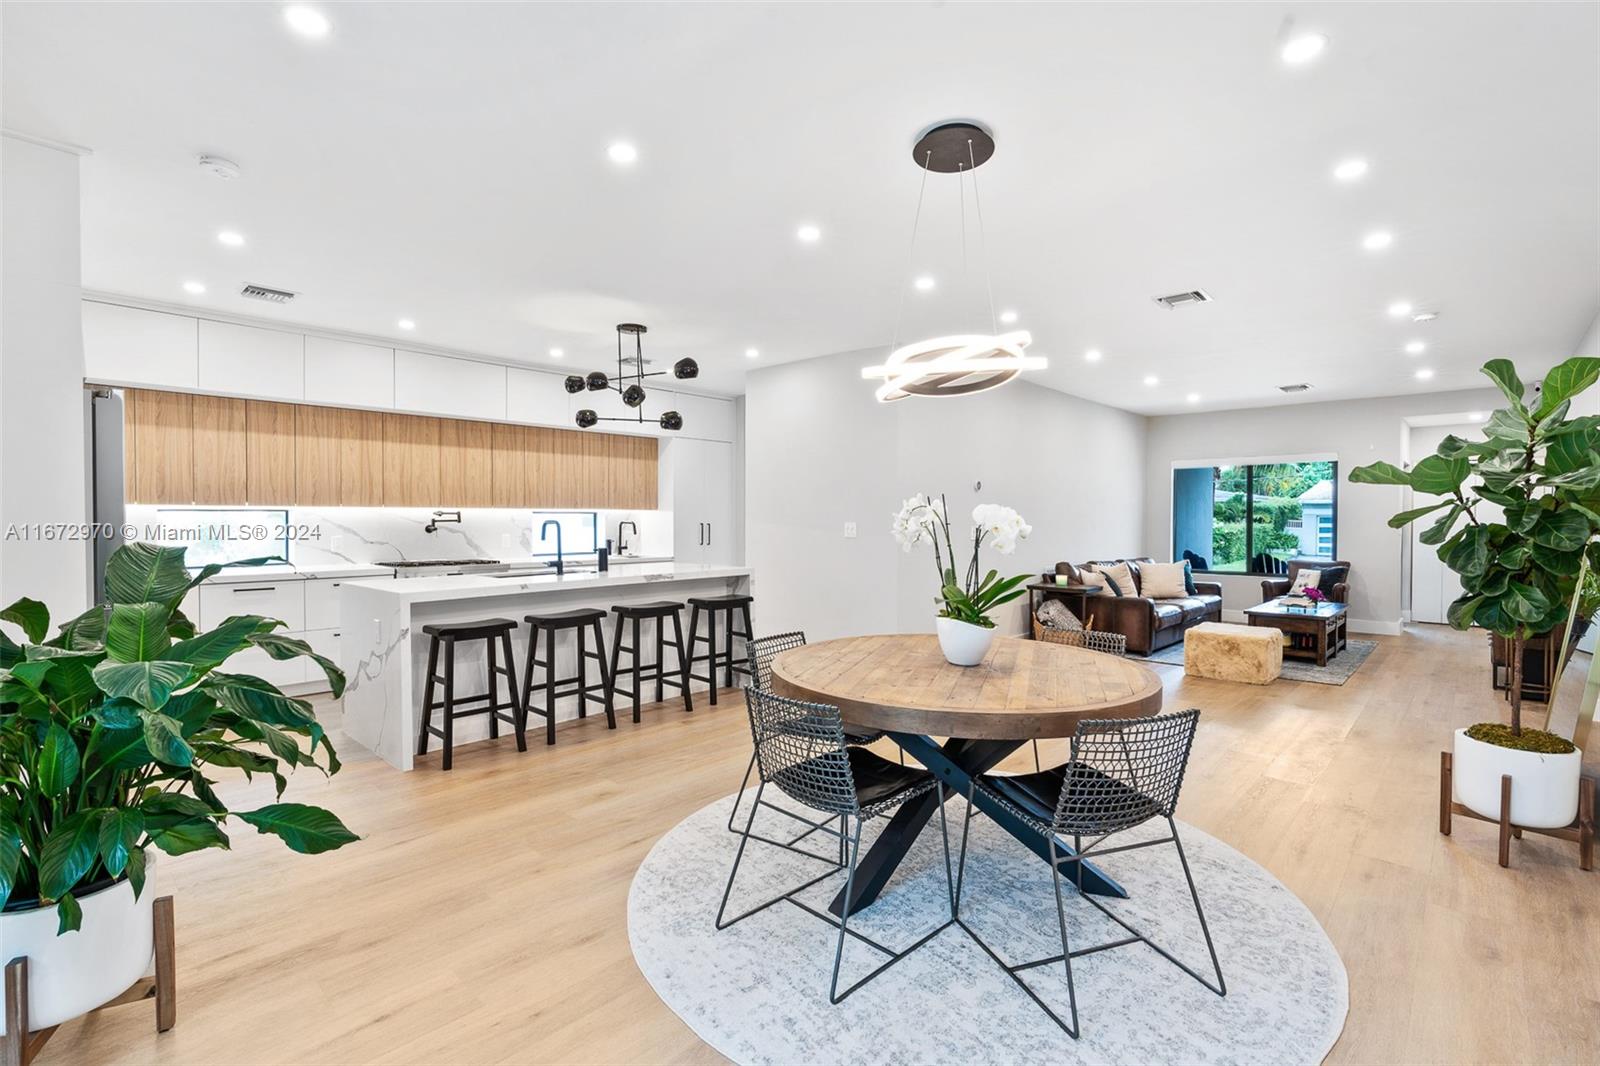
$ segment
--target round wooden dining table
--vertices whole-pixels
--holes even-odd
[[[839,707],[846,725],[862,731],[885,731],[905,752],[940,778],[948,794],[972,795],[975,806],[1048,863],[1049,844],[1009,809],[972,789],[973,781],[1029,740],[1071,736],[1080,720],[1141,717],[1157,714],[1162,707],[1163,687],[1155,672],[1139,663],[1103,653],[1034,640],[1000,637],[978,667],[957,667],[946,662],[935,635],[894,634],[843,638],[807,645],[782,653],[771,663],[772,689],[780,695]],[[941,792],[935,791],[901,806],[858,865],[852,900],[841,892],[830,907],[834,914],[854,913],[875,900],[941,803]],[[1083,890],[1106,895],[1127,896],[1121,886],[1091,863],[1083,862]],[[1076,882],[1075,855],[1068,842],[1057,840],[1056,849]]]

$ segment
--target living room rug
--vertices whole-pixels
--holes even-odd
[[[837,928],[789,903],[779,903],[718,932],[713,923],[740,836],[727,829],[732,796],[697,811],[660,838],[641,865],[630,888],[627,923],[635,961],[660,998],[712,1047],[737,1063],[849,1062],[854,1063],[1318,1063],[1336,1042],[1348,1009],[1347,971],[1326,934],[1301,901],[1262,867],[1219,840],[1180,822],[1180,830],[1225,977],[1227,996],[1215,995],[1141,943],[1088,954],[1073,961],[1082,1039],[1070,1040],[958,926],[951,926],[834,1007],[827,990]],[[985,816],[972,819],[961,915],[1010,964],[1060,952],[1052,882],[1045,865]],[[1212,973],[1176,851],[1165,845],[1106,857],[1100,864],[1131,893],[1107,905],[1200,973]],[[851,921],[850,928],[900,951],[946,920],[950,909],[937,819],[928,826],[879,899]],[[822,873],[827,866],[752,839],[732,891],[728,914],[736,915]],[[1069,888],[1064,898],[1075,951],[1126,935]],[[884,960],[874,949],[851,938],[845,946],[840,988],[849,987]],[[1066,1011],[1063,970],[1054,964],[1026,972],[1030,987],[1054,1009]],[[821,911],[844,881],[840,871],[800,896]],[[774,836],[795,824],[763,809],[756,830]],[[952,850],[958,845],[964,800],[948,801]],[[1150,823],[1128,833],[1129,841],[1164,834],[1166,826]],[[885,822],[867,824],[862,851]]]
[[[1284,658],[1279,679],[1333,685],[1344,685],[1378,646],[1376,641],[1349,639],[1346,649],[1330,660],[1326,667],[1319,667],[1313,662]],[[1145,662],[1183,666],[1184,648],[1181,642],[1155,652],[1144,658]]]

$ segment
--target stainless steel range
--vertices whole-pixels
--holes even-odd
[[[511,564],[492,559],[471,559],[435,560],[398,560],[378,561],[374,565],[392,568],[394,578],[407,578],[462,575],[467,574],[493,574],[510,570]]]

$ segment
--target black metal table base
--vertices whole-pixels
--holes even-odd
[[[861,860],[852,886],[850,909],[852,914],[875,901],[942,801],[940,790],[936,790],[901,806]],[[1025,743],[1021,740],[972,740],[952,738],[940,746],[929,736],[891,732],[889,736],[909,755],[931,771],[944,785],[943,795],[968,795],[974,778],[988,771]],[[1047,842],[1007,808],[977,792],[975,803],[978,809],[1045,862],[1051,861]],[[1128,893],[1120,884],[1090,862],[1083,862],[1083,892],[1127,898]],[[838,917],[845,913],[845,891],[841,891],[828,907]],[[1077,884],[1076,861],[1064,862],[1062,874]],[[1074,857],[1071,847],[1057,840],[1057,854]]]

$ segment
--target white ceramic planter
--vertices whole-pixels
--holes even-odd
[[[936,629],[941,648],[948,662],[954,665],[965,667],[979,665],[989,650],[995,637],[996,629],[982,627],[951,618],[939,617],[936,621]]]
[[[1463,728],[1454,733],[1452,772],[1455,800],[1484,817],[1499,820],[1501,776],[1512,776],[1511,822],[1532,828],[1555,828],[1570,825],[1577,813],[1582,755],[1581,749],[1563,755],[1520,751],[1478,741],[1468,736]]]
[[[50,1027],[84,1014],[118,996],[149,971],[153,961],[153,902],[157,895],[155,853],[150,849],[146,880],[137,902],[126,879],[79,899],[83,914],[80,929],[57,937],[58,917],[56,906],[0,914],[0,959],[29,958],[29,1026],[34,1030]],[[0,1016],[0,1033],[4,1032],[4,1019]]]

